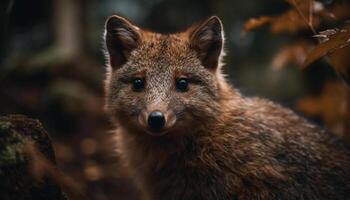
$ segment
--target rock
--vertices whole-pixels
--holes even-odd
[[[33,173],[33,163],[31,162],[38,160],[33,157],[43,158],[44,162],[49,166],[56,166],[55,155],[49,136],[38,120],[34,120],[21,115],[10,115],[6,116],[0,117],[0,199],[5,200],[22,200],[27,199],[44,200],[63,200],[67,199],[58,184],[50,177],[43,174],[39,177]]]

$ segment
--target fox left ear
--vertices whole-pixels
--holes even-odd
[[[106,29],[105,40],[110,59],[110,63],[113,68],[120,68],[127,60],[131,52],[136,49],[140,42],[141,38],[139,28],[134,25],[130,22],[124,18],[116,15],[115,15],[108,18],[105,25]]]
[[[222,21],[216,16],[212,16],[197,26],[192,27],[188,30],[189,34],[189,39],[191,48],[195,50],[204,67],[214,70],[218,67],[223,48],[224,39]]]

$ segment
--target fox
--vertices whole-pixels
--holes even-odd
[[[139,27],[125,18],[118,15],[112,15],[106,20],[104,37],[107,61],[107,70],[105,84],[105,104],[108,115],[115,126],[113,137],[120,160],[140,192],[141,198],[147,200],[291,200],[301,199],[308,200],[350,199],[350,148],[346,142],[297,114],[293,111],[269,100],[257,97],[246,97],[236,88],[228,82],[223,72],[224,42],[224,33],[222,21],[215,15],[191,26],[184,31],[176,33],[161,34]]]

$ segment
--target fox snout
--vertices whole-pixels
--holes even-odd
[[[165,125],[166,120],[164,114],[162,112],[158,111],[154,111],[149,114],[147,122],[148,122],[148,126],[153,130],[158,130],[162,129]]]
[[[176,122],[176,117],[173,111],[168,109],[161,109],[157,108],[159,109],[148,109],[142,112],[139,117],[139,122],[141,126],[145,129],[147,133],[154,136],[158,136],[166,134],[174,125]]]

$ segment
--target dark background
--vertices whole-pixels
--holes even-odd
[[[229,80],[246,95],[266,97],[294,109],[295,102],[306,93],[311,94],[319,92],[324,79],[335,79],[334,72],[322,63],[316,68],[309,68],[303,71],[291,65],[279,70],[271,68],[271,59],[282,46],[299,37],[311,37],[312,33],[272,35],[265,26],[242,37],[243,24],[250,18],[265,15],[278,15],[290,7],[283,0],[271,0],[267,1],[255,0],[243,1],[221,0],[84,0],[1,0],[0,8],[0,115],[20,113],[40,120],[52,136],[59,164],[62,170],[80,184],[87,189],[90,199],[132,199],[136,196],[124,173],[110,166],[110,146],[105,143],[112,128],[103,110],[104,57],[102,48],[104,23],[107,17],[113,14],[122,15],[141,27],[164,33],[174,32],[183,30],[190,25],[211,15],[217,15],[223,20],[226,36],[226,47],[227,53],[225,71],[229,76]],[[322,122],[317,118],[313,118],[318,123]],[[322,1],[327,4],[333,1]]]

